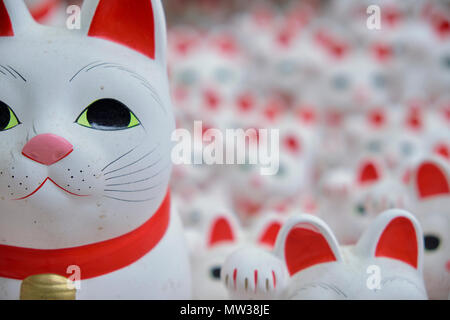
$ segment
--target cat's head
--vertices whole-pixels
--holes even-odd
[[[174,127],[166,70],[166,37],[165,22],[161,0],[138,0],[131,3],[118,0],[100,0],[85,1],[81,13],[81,30],[73,30],[50,28],[35,23],[21,0],[1,0],[0,6],[0,150],[1,240],[3,244],[41,248],[56,248],[86,244],[120,236],[138,227],[150,218],[159,206],[166,194],[171,167],[170,154],[170,134]]]
[[[243,244],[243,236],[238,222],[232,214],[227,212],[216,209],[217,210],[209,212],[210,216],[201,227],[202,231],[199,235],[196,246],[192,251],[191,256],[193,275],[193,280],[195,284],[194,295],[196,299],[226,299],[227,296],[226,291],[220,280],[222,266],[227,256],[228,256]]]
[[[416,200],[412,208],[422,226],[424,233],[424,250],[425,248],[424,276],[430,298],[435,299],[446,299],[450,290],[450,239],[449,235],[450,223],[450,166],[443,160],[438,157],[430,157],[421,161],[414,170],[411,183],[413,198]]]
[[[291,279],[287,297],[297,299],[425,299],[426,295],[422,279],[423,247],[421,239],[422,233],[420,226],[411,214],[405,211],[397,210],[389,210],[380,215],[365,232],[358,242],[355,247],[341,247],[329,227],[321,220],[313,216],[301,215],[293,217],[285,223],[278,236],[275,248],[275,255],[284,262]]]

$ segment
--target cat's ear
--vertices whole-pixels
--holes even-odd
[[[230,216],[224,215],[216,215],[211,221],[207,231],[207,247],[211,248],[217,245],[225,243],[232,243],[237,242],[238,238],[238,232],[237,228],[236,223]]]
[[[439,196],[450,196],[450,168],[441,159],[435,158],[430,158],[429,160],[425,160],[419,165],[414,173],[413,181],[415,194],[418,199],[423,200]]]
[[[443,141],[443,142],[436,144],[434,148],[434,153],[439,156],[442,157],[448,161],[450,161],[450,145]]]
[[[284,222],[276,216],[269,215],[261,221],[257,228],[256,233],[257,239],[256,237],[256,242],[259,244],[269,248],[273,248],[274,247],[280,230]]]
[[[275,247],[275,254],[286,263],[287,268],[291,276],[302,270],[319,264],[333,262],[342,262],[342,257],[337,240],[332,232],[326,224],[321,220],[311,215],[300,215],[291,218],[285,223],[278,236]]]
[[[167,42],[165,17],[161,0],[135,0],[131,1],[123,0],[85,0],[82,9],[82,26],[83,30],[88,36],[99,38],[117,43],[130,48],[145,55],[150,58],[162,62],[165,66],[166,58],[166,44]]]
[[[10,37],[22,33],[29,32],[29,28],[33,26],[35,23],[30,14],[23,0],[0,0],[0,37]]]
[[[360,185],[364,185],[373,183],[379,181],[382,177],[382,171],[381,167],[376,161],[372,159],[367,159],[369,160],[364,160],[359,166],[357,174],[357,183]]]
[[[355,249],[358,255],[370,258],[388,258],[401,261],[413,267],[421,272],[423,261],[423,237],[421,227],[413,215],[403,210],[393,209],[384,212],[377,217],[363,235],[358,242]]]

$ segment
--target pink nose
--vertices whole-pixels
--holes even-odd
[[[73,145],[66,140],[62,137],[52,134],[42,134],[34,137],[23,147],[22,154],[26,157],[41,164],[49,166],[61,160],[70,154],[73,150]]]

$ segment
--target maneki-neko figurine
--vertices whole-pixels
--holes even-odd
[[[62,288],[62,295],[78,299],[189,299],[191,290],[189,261],[180,221],[171,203],[168,185],[171,172],[170,135],[175,126],[169,93],[166,63],[166,29],[162,3],[158,0],[86,0],[81,10],[81,29],[73,30],[52,28],[36,24],[22,0],[0,0],[0,294],[0,299],[19,299],[21,295],[39,297],[39,288]],[[78,282],[75,294],[66,290],[60,276]]]

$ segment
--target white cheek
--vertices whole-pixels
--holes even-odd
[[[29,194],[39,187],[47,176],[47,171],[45,167],[40,165],[37,166],[29,164],[29,160],[23,157],[17,161],[11,158],[11,164],[4,166],[0,170],[0,193],[2,200],[9,199],[16,199],[21,198]]]

